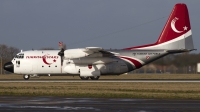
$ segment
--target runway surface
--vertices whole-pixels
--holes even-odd
[[[173,82],[171,83],[176,82],[185,82],[194,83],[192,82],[196,83],[200,83],[200,80],[195,80],[197,79],[193,80],[173,80],[175,79],[171,80],[160,80],[162,79],[156,80],[147,79],[139,80],[122,80],[124,79],[120,80],[119,79],[117,80],[113,80],[109,79],[105,80],[70,80],[72,79],[68,80],[70,79],[66,80],[61,80],[63,79],[59,80],[42,80],[38,79],[40,80],[0,80],[0,82],[45,82],[43,83],[48,82],[93,82],[91,83],[96,82],[161,82],[159,83],[167,82],[165,83]]]
[[[22,111],[35,112],[33,111],[42,112],[64,111],[68,111],[72,112],[76,111],[87,112],[101,111],[106,112],[170,112],[199,112],[200,110],[200,100],[167,100],[145,99],[120,99],[92,98],[77,98],[55,97],[34,97],[4,96],[0,96],[0,111],[2,112],[17,111],[21,112]]]

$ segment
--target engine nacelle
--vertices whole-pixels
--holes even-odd
[[[64,53],[64,57],[67,59],[79,58],[88,56],[90,53],[87,53],[82,50],[84,49],[71,49],[69,50],[65,50]]]
[[[79,71],[74,64],[70,64],[66,65],[66,67],[64,69],[65,72],[71,74],[79,74]]]
[[[87,57],[85,56],[90,57],[102,57],[103,55],[103,54],[99,52],[95,52],[91,49],[95,49],[94,48],[88,47],[88,49],[87,48],[85,49],[74,49],[66,50],[64,51],[64,55],[65,59],[71,59],[78,58]],[[91,50],[88,50],[89,48]],[[99,47],[98,49],[100,49]]]

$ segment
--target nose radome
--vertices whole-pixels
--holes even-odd
[[[8,62],[4,64],[4,70],[14,73],[14,66],[12,62]]]

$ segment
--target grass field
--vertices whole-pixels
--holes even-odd
[[[121,83],[113,82],[94,82],[96,83],[90,82],[78,82],[74,83],[74,82],[61,83],[57,82],[56,83],[50,82],[40,83],[30,82],[10,83],[0,82],[0,95],[8,95],[31,96],[55,96],[78,97],[87,97],[110,98],[141,98],[176,99],[200,99],[200,83],[172,83],[164,82],[166,83],[143,82],[140,83],[136,82],[131,83],[119,82]],[[111,76],[100,77],[103,79],[200,79],[200,75],[196,74],[187,74],[189,75],[184,74],[180,75],[170,74],[151,74],[153,75],[147,74],[135,74],[133,75]],[[60,77],[56,76],[52,77],[47,77],[43,76],[38,79],[74,79],[79,79],[79,77],[74,77],[70,76],[66,77],[62,76]],[[18,75],[0,75],[0,80],[7,79],[22,79],[22,76]],[[33,78],[29,80],[35,80],[39,78]]]

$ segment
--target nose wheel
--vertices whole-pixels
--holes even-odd
[[[26,80],[28,80],[30,77],[30,75],[26,74],[22,76],[24,77],[23,78]]]

